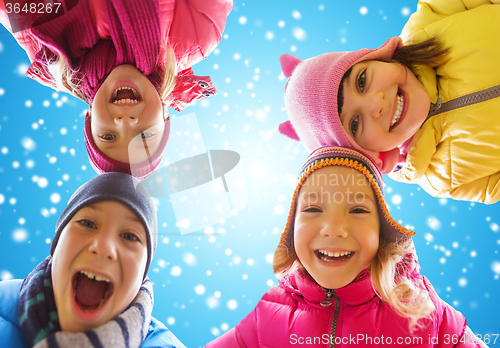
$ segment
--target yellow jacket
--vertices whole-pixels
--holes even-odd
[[[449,197],[459,200],[475,201],[490,204],[500,200],[500,97],[433,116],[414,135],[404,166],[400,171],[391,173],[390,177],[400,182],[417,183],[427,192],[436,197]],[[500,84],[500,0],[421,0],[418,4],[418,10],[411,17],[403,29],[401,36],[405,44],[418,43],[430,37],[438,37],[446,47],[451,49],[448,62],[435,68],[426,65],[417,70],[417,76],[427,91],[433,103],[440,97],[444,102]]]

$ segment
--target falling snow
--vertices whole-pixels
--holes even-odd
[[[394,205],[400,205],[402,203],[402,199],[401,195],[397,194],[395,195],[393,195],[391,201]]]
[[[206,291],[205,286],[200,284],[201,285],[196,285],[194,289],[195,293],[198,295],[203,295],[205,292]]]
[[[24,229],[17,229],[12,233],[12,237],[15,242],[23,242],[27,240],[28,236],[28,232]]]
[[[232,299],[227,302],[227,307],[231,310],[235,310],[238,306],[238,304],[236,300]]]
[[[179,266],[176,266],[172,267],[170,274],[175,277],[180,276],[182,272],[181,268]]]
[[[302,16],[300,12],[296,10],[295,10],[293,11],[292,12],[292,17],[296,19],[296,20],[300,20]]]
[[[306,40],[307,36],[306,31],[303,29],[299,27],[294,27],[292,31],[292,34],[297,40],[302,41]]]
[[[427,220],[427,224],[429,228],[436,231],[440,229],[441,227],[441,223],[437,218],[433,217],[429,217]]]
[[[181,113],[171,111],[171,136],[177,132],[174,121],[194,112],[200,125],[198,139],[206,148],[192,142],[172,149],[167,146],[166,153],[182,153],[185,158],[210,150],[232,149],[238,153],[243,170],[239,178],[245,176],[249,201],[244,209],[238,209],[230,190],[224,191],[226,201],[212,204],[213,211],[223,211],[230,200],[231,216],[182,237],[178,229],[193,226],[193,219],[175,217],[168,191],[164,197],[155,197],[155,205],[158,210],[158,247],[149,272],[154,288],[156,318],[169,326],[176,335],[187,337],[186,346],[201,346],[230,329],[253,309],[265,291],[279,284],[272,270],[275,248],[283,231],[300,168],[308,154],[302,144],[281,136],[276,125],[288,119],[282,94],[287,81],[279,63],[280,54],[287,53],[305,59],[324,52],[376,46],[400,31],[417,5],[379,5],[373,9],[369,3],[321,4],[279,3],[271,18],[252,8],[259,8],[248,2],[236,4],[225,31],[223,41],[207,60],[192,68],[198,76],[210,76],[218,92],[217,96],[201,100]],[[12,41],[3,40],[0,46],[2,57],[0,99],[0,236],[3,247],[0,251],[0,280],[22,278],[47,254],[52,241],[54,224],[74,190],[94,175],[85,152],[83,124],[88,107],[66,93],[59,93],[28,80],[24,75],[29,66],[25,52]],[[485,205],[431,197],[416,185],[399,184],[384,176],[387,202],[395,219],[418,233],[413,238],[423,273],[430,279],[441,297],[464,313],[473,330],[491,332],[495,329],[488,321],[500,308],[498,297],[494,295],[500,280],[500,249],[498,204]],[[225,172],[224,179],[229,186],[234,177]],[[369,30],[370,35],[357,35],[362,30]],[[178,137],[192,138],[183,131]],[[8,252],[8,263],[1,257]],[[206,318],[201,325],[196,318]],[[198,335],[190,334],[195,327]],[[23,255],[15,261],[14,255]]]
[[[3,281],[13,279],[13,274],[6,270],[0,270],[0,280]]]
[[[29,151],[34,151],[36,148],[36,144],[34,140],[28,137],[24,137],[21,139],[21,143],[24,148]]]
[[[61,199],[61,198],[60,194],[56,193],[53,193],[50,197],[50,201],[55,204],[59,203]]]

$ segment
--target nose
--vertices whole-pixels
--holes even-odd
[[[105,231],[99,231],[95,236],[90,245],[89,250],[91,253],[101,258],[106,258],[113,261],[117,259],[116,241],[111,232]]]
[[[333,237],[346,238],[348,235],[348,229],[346,224],[341,217],[332,216],[326,219],[320,231],[320,235],[326,237]]]
[[[118,126],[123,126],[127,125],[131,127],[133,127],[137,124],[138,120],[138,117],[134,116],[128,116],[120,115],[114,117],[114,123]]]
[[[377,91],[372,94],[370,99],[369,99],[368,103],[365,104],[367,114],[372,117],[376,119],[378,119],[382,114],[382,112],[384,108],[384,93],[381,91]]]

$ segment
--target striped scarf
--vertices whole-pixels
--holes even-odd
[[[139,292],[128,308],[118,316],[101,326],[90,331],[78,333],[64,332],[60,328],[52,285],[51,274],[52,257],[50,255],[36,267],[23,281],[20,292],[20,298],[18,306],[19,320],[24,336],[30,345],[37,348],[88,347],[98,348],[103,347],[140,347],[147,334],[150,323],[153,304],[153,296],[152,285],[147,277],[144,281]]]

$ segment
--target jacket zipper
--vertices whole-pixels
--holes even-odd
[[[325,299],[320,303],[322,306],[327,307],[331,305],[332,303],[332,297],[335,302],[334,313],[334,315],[332,321],[332,323],[330,335],[330,348],[335,348],[336,329],[339,311],[339,307],[340,303],[339,299],[335,294],[336,290],[332,289],[322,289],[325,291],[326,295]]]
[[[500,84],[492,87],[460,97],[451,100],[443,104],[441,98],[439,98],[435,105],[431,103],[431,107],[428,115],[426,120],[435,115],[470,105],[478,103],[492,99],[500,96]]]

